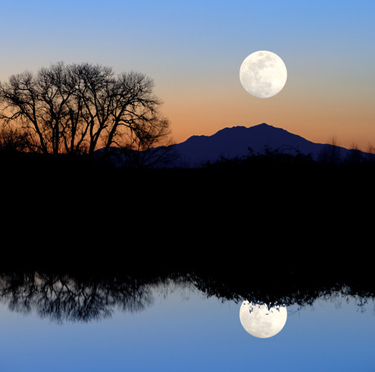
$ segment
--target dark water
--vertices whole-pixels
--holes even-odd
[[[198,371],[276,370],[285,371],[375,371],[375,303],[368,291],[360,293],[344,285],[336,287],[315,287],[316,291],[307,296],[296,291],[288,296],[271,296],[274,302],[287,302],[287,320],[283,329],[274,337],[263,339],[254,337],[245,331],[239,319],[239,310],[243,299],[240,292],[230,291],[214,281],[191,274],[146,277],[129,275],[92,277],[42,272],[14,273],[3,274],[1,278],[0,337],[0,370],[9,372],[46,371]],[[257,293],[249,291],[259,302],[266,297],[266,290]]]

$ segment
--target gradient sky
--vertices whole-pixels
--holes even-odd
[[[282,128],[316,142],[330,142],[334,137],[339,145],[350,147],[355,144],[364,150],[375,143],[375,0],[321,0],[309,1],[257,0],[201,0],[197,1],[147,0],[130,1],[126,0],[0,0],[0,80],[6,80],[12,74],[28,70],[35,71],[56,62],[88,62],[111,66],[118,72],[133,70],[145,73],[155,80],[155,92],[164,102],[162,113],[170,119],[174,141],[180,142],[195,134],[210,135],[225,127],[240,125],[249,127],[263,122]],[[284,60],[288,70],[288,80],[282,92],[272,98],[260,99],[247,94],[239,82],[239,67],[246,56],[257,50],[271,50]]]

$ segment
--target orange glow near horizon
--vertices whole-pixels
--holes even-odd
[[[184,87],[172,86],[156,87],[157,93],[164,102],[162,111],[170,120],[173,140],[178,144],[193,135],[211,135],[226,127],[241,126],[250,127],[264,122],[270,125],[281,128],[316,143],[330,143],[334,137],[338,145],[348,148],[355,146],[366,152],[370,146],[375,146],[375,107],[373,103],[373,86],[368,84],[368,78],[364,73],[344,78],[344,73],[336,70],[336,74],[326,78],[328,72],[324,71],[316,78],[306,76],[291,64],[288,70],[288,80],[283,90],[274,97],[264,99],[253,97],[242,88],[237,73],[237,66],[233,65],[232,75],[224,75],[218,82],[215,75],[207,75],[198,86],[194,83],[185,82]]]
[[[299,135],[310,141],[318,143],[330,143],[334,138],[338,145],[348,148],[356,146],[363,151],[368,151],[370,146],[375,146],[375,136],[374,109],[369,105],[346,102],[340,102],[334,103],[327,101],[313,103],[295,102],[288,103],[282,96],[266,99],[253,98],[248,95],[228,104],[223,100],[211,100],[195,97],[194,101],[187,102],[174,100],[166,101],[162,109],[163,113],[169,118],[171,126],[173,140],[177,143],[183,142],[192,135],[211,135],[226,127],[241,126],[250,127],[262,123],[266,123],[273,126],[282,128],[294,134]]]

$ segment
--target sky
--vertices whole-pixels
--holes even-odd
[[[318,0],[312,1],[254,0],[191,0],[187,1],[157,0],[59,0],[0,0],[0,80],[5,81],[12,75],[26,70],[35,71],[56,62],[75,63],[88,62],[112,67],[116,73],[134,70],[154,78],[156,95],[164,102],[161,111],[170,121],[173,140],[178,144],[192,135],[211,135],[221,129],[239,125],[248,127],[265,122],[276,127],[280,127],[315,142],[327,143],[333,140],[338,144],[347,147],[356,146],[363,150],[375,145],[375,0]],[[253,97],[244,90],[239,81],[239,69],[243,60],[256,50],[269,50],[279,55],[285,63],[288,71],[288,79],[284,88],[278,95],[265,99]]]

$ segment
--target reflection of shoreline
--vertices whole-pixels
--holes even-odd
[[[47,317],[57,322],[72,321],[79,321],[84,322],[103,319],[111,316],[114,310],[118,310],[126,312],[135,312],[147,309],[153,302],[153,295],[155,290],[161,290],[163,294],[172,291],[174,287],[192,289],[197,289],[202,292],[208,297],[216,297],[223,301],[228,300],[239,302],[245,299],[257,304],[270,306],[285,305],[296,305],[300,307],[313,304],[319,298],[329,299],[346,298],[354,298],[359,306],[369,300],[375,298],[374,291],[370,292],[367,287],[340,285],[331,286],[320,283],[311,283],[308,287],[307,282],[295,283],[289,286],[282,286],[286,283],[281,281],[280,285],[271,286],[268,280],[263,286],[257,281],[245,281],[240,277],[236,279],[221,275],[205,275],[194,272],[181,272],[177,274],[165,272],[161,274],[144,273],[121,275],[107,275],[61,274],[50,272],[14,272],[0,274],[0,300],[8,306],[10,310],[25,313],[34,311],[41,317]]]

